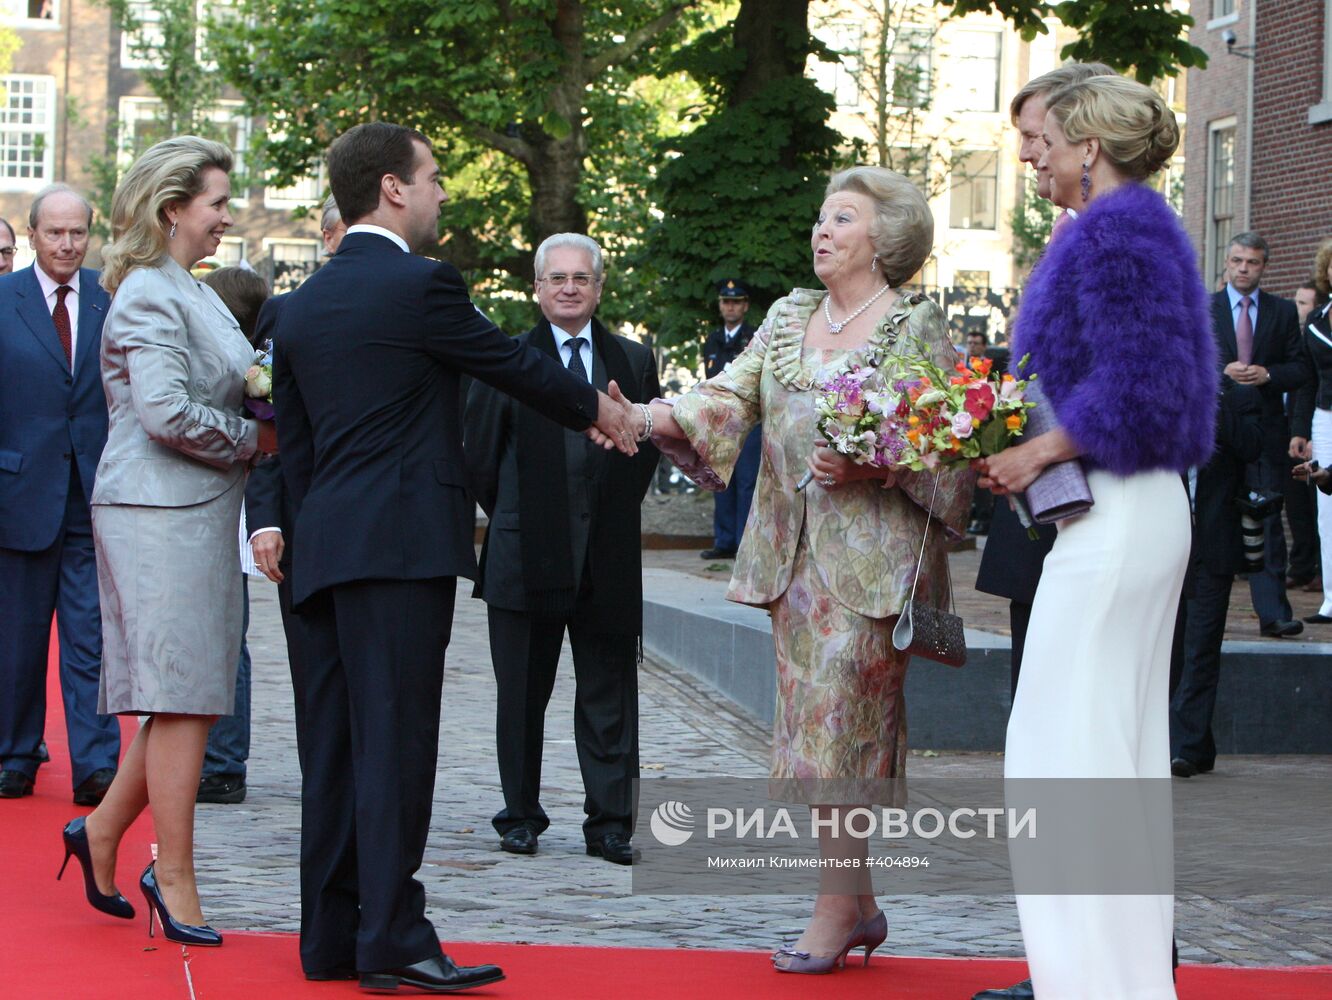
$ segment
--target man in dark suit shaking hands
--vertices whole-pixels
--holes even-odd
[[[383,122],[357,125],[334,142],[327,155],[330,186],[349,228],[335,257],[287,298],[274,333],[274,400],[283,470],[294,514],[293,605],[306,622],[305,754],[302,799],[302,964],[309,979],[359,978],[363,989],[449,992],[492,983],[504,977],[496,966],[458,967],[440,950],[437,933],[425,916],[425,888],[413,877],[423,858],[432,807],[444,658],[451,628],[457,577],[475,575],[471,500],[465,491],[459,416],[463,373],[512,393],[560,424],[636,452],[627,409],[545,355],[510,340],[474,308],[456,268],[411,252],[434,245],[444,192],[428,140],[413,130]]]
[[[630,865],[638,773],[637,653],[642,619],[640,506],[657,464],[657,449],[648,444],[632,458],[603,450],[488,385],[476,383],[469,392],[464,446],[472,492],[490,518],[476,592],[487,603],[491,653],[497,682],[497,753],[505,806],[493,820],[503,851],[536,854],[538,836],[550,824],[539,800],[545,715],[566,630],[570,636],[577,684],[574,702],[574,736],[585,789],[587,854]],[[569,371],[600,389],[614,379],[635,402],[647,403],[660,394],[655,358],[648,347],[610,332],[593,316],[601,297],[605,265],[600,247],[584,234],[564,233],[551,236],[537,248],[535,293],[543,319],[519,340],[563,363]]]
[[[1227,286],[1212,296],[1213,325],[1224,373],[1240,385],[1257,387],[1262,399],[1263,452],[1248,485],[1281,493],[1289,474],[1288,448],[1291,436],[1282,394],[1299,389],[1307,379],[1298,315],[1293,303],[1258,289],[1269,255],[1268,243],[1257,233],[1246,232],[1233,237],[1228,247],[1225,270]],[[1287,550],[1281,516],[1265,521],[1265,564],[1262,572],[1249,575],[1251,596],[1263,636],[1284,638],[1299,634],[1304,626],[1294,618],[1285,588]]]

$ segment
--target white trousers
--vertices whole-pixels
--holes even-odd
[[[1054,547],[1046,558],[1032,613],[1019,683],[1007,732],[1005,778],[1169,778],[1168,681],[1173,628],[1190,545],[1190,519],[1186,491],[1179,475],[1163,470],[1124,477],[1093,470],[1088,477],[1095,504],[1089,513],[1062,523]],[[1019,916],[1036,997],[1048,1000],[1175,1000],[1171,969],[1174,895],[1017,895]]]
[[[1311,442],[1313,458],[1324,468],[1332,467],[1332,410],[1315,409],[1312,422],[1312,437]],[[1332,568],[1332,496],[1325,495],[1320,489],[1317,493],[1317,523],[1320,539],[1321,566]],[[1323,599],[1318,613],[1332,617],[1332,572],[1323,574]]]

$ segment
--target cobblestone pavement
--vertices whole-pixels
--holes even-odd
[[[501,804],[493,748],[494,693],[483,607],[463,585],[459,595],[447,665],[432,831],[421,878],[427,888],[430,916],[444,939],[700,948],[768,949],[803,926],[811,905],[808,897],[630,896],[630,871],[583,855],[582,791],[572,739],[572,668],[566,651],[548,715],[542,798],[552,820],[535,858],[502,854],[488,820]],[[207,917],[219,927],[293,931],[298,927],[299,784],[289,682],[275,588],[257,580],[251,586],[250,648],[254,659],[253,734],[248,797],[243,804],[198,807],[198,864]],[[641,671],[642,779],[767,774],[768,735],[692,679],[649,661]],[[1231,903],[1202,898],[1181,898],[1176,912],[1183,960],[1245,964],[1332,963],[1332,902],[1320,899],[1248,899]],[[1022,954],[1016,911],[1009,897],[883,897],[890,926],[889,948],[896,954],[936,956],[1014,956]],[[913,755],[908,772],[917,776],[951,773],[998,775],[1003,763],[997,754]],[[1218,768],[1237,773],[1288,773],[1332,777],[1332,758],[1224,758]]]

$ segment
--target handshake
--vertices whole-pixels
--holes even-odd
[[[592,441],[608,450],[614,448],[629,456],[636,454],[638,443],[646,440],[652,431],[652,418],[648,405],[635,403],[625,397],[615,381],[611,379],[606,393],[598,392],[598,410],[595,422],[584,432]]]

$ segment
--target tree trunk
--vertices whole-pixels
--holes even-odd
[[[742,0],[734,29],[734,46],[747,55],[745,67],[728,95],[728,105],[734,107],[758,95],[771,85],[803,74],[808,50],[808,30],[807,23],[809,0]]]

